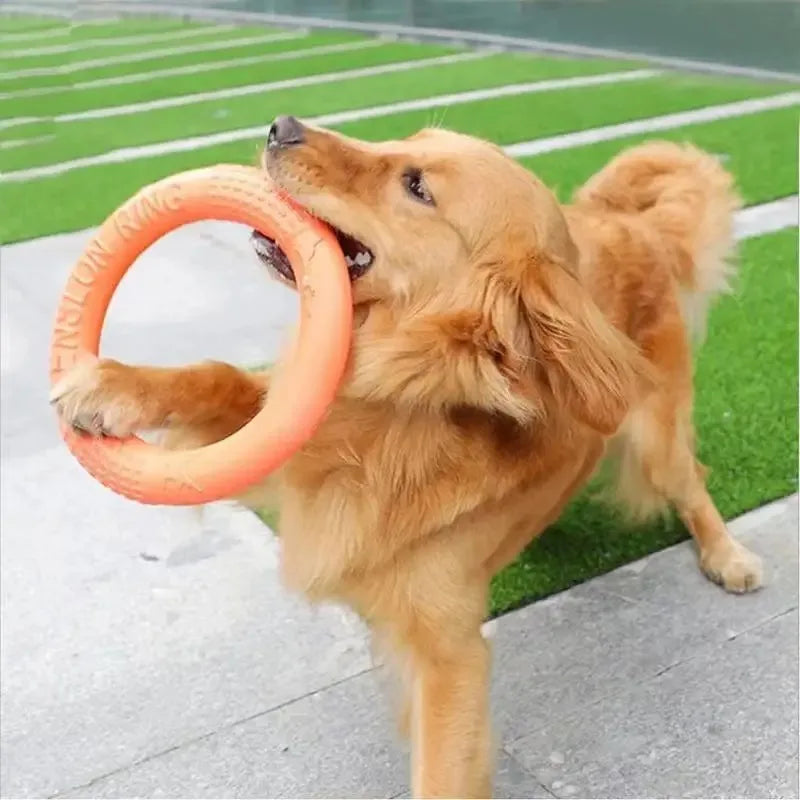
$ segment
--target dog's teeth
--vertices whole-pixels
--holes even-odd
[[[258,254],[265,256],[269,256],[270,247],[263,241],[259,239],[254,239],[253,244],[254,248]]]
[[[357,262],[353,260],[352,256],[346,255],[345,258],[346,263],[348,267],[352,267],[356,265]]]
[[[355,264],[359,266],[366,266],[372,261],[371,257],[369,253],[365,251],[359,251],[355,258]]]

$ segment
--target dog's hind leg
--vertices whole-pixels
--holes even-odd
[[[691,390],[676,391],[673,387],[667,391],[661,390],[653,394],[631,413],[620,433],[618,443],[620,454],[618,491],[625,504],[639,518],[673,505],[693,537],[697,547],[700,567],[709,578],[731,592],[744,592],[754,590],[762,584],[761,560],[733,538],[707,490],[705,479],[706,469],[694,456],[694,434],[691,421]]]

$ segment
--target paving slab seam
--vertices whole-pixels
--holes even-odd
[[[698,647],[690,654],[638,680],[632,680],[622,688],[598,695],[589,702],[575,704],[566,714],[567,719],[586,715],[589,710],[609,700],[614,700],[630,694],[633,689],[653,683],[676,668],[700,659],[714,650],[720,650],[731,642],[745,634],[752,633],[771,623],[798,610],[796,605],[769,617],[737,634],[713,641],[709,641]],[[504,742],[503,748],[513,756],[513,745],[529,737],[534,733],[541,730],[547,726],[547,720],[543,719],[539,725],[532,726],[524,732],[510,738]],[[532,778],[541,783],[537,776],[533,773]],[[546,791],[553,792],[549,788],[545,787]]]
[[[512,753],[503,744],[497,751],[514,763],[530,780],[537,784],[540,790],[546,795],[553,798],[558,798],[558,795],[554,794],[552,790],[543,784],[534,773],[530,770]]]
[[[632,605],[643,605],[655,609],[660,607],[648,598],[632,598],[618,591],[609,590],[602,587],[593,586],[592,590],[609,597],[611,597]],[[747,632],[769,622],[773,619],[798,609],[796,605],[783,610],[776,615],[765,618],[751,626],[727,635],[724,641],[730,641]],[[691,540],[687,539],[671,547],[683,546],[687,545],[692,546]],[[645,560],[658,553],[664,552],[670,548],[663,550],[655,551],[640,560]],[[769,589],[768,576],[762,589]],[[630,566],[638,562],[629,562],[626,566]],[[669,669],[679,662],[664,669]]]
[[[798,611],[798,605],[796,604],[773,614],[756,623],[745,628],[739,631],[733,632],[726,637],[725,642],[733,641],[744,635],[757,630],[772,622],[792,613]],[[769,590],[769,584],[765,584],[763,590]]]
[[[692,653],[618,689],[602,694],[585,704],[579,704],[570,710],[571,715],[581,713],[609,699],[613,699],[629,693],[632,687],[645,685],[682,664],[688,663],[711,651],[721,648],[745,634],[753,632],[797,610],[798,606],[794,603],[776,613],[772,613],[747,627],[715,638],[709,638]],[[793,493],[746,512],[727,522],[736,536],[756,527],[772,517],[776,516],[800,499],[800,494]],[[579,587],[594,593],[619,597],[618,593],[606,591],[599,585],[606,576],[626,567],[642,565],[654,556],[690,546],[691,542],[687,540],[649,554],[641,558],[623,565],[608,573],[604,573],[549,597],[544,600],[568,594]],[[495,618],[493,622],[496,626],[503,625],[504,621],[534,605],[537,601]],[[541,726],[529,729],[523,734],[512,738],[505,743],[511,745],[547,724],[543,719]],[[621,597],[625,601],[654,608],[659,607],[651,601]],[[769,591],[770,586],[767,582],[761,591]]]
[[[236,720],[121,766],[95,777],[90,781],[63,789],[48,797],[57,798],[65,794],[89,787],[102,780],[186,747],[208,739],[220,733],[256,719],[359,678],[375,673],[381,668],[380,664],[373,664],[348,676]],[[701,657],[710,651],[724,647],[727,643],[743,635],[754,631],[797,610],[797,604],[769,616],[742,630],[705,642],[692,653],[616,690],[601,694],[588,703],[576,705],[568,711],[570,715],[585,714],[587,710],[608,700],[624,696],[634,687],[645,685],[656,680],[677,667]],[[541,783],[537,776],[524,767],[508,748],[540,728],[533,727],[503,743],[498,750],[506,754],[533,780],[554,797],[559,797]],[[745,527],[750,518],[764,520],[764,510],[787,505],[798,494],[793,494],[741,515],[734,521],[741,521],[739,527]],[[590,586],[590,591],[605,592],[592,584],[605,576],[601,575],[579,585]],[[504,619],[512,617],[519,609],[493,619],[492,625],[502,625]],[[662,553],[684,547],[689,543],[683,542],[656,552]],[[570,593],[571,588],[552,596]],[[644,557],[640,562],[646,561],[654,553]],[[546,725],[546,720],[542,720],[542,726]]]
[[[642,676],[641,680],[633,680],[624,687],[599,695],[589,702],[575,704],[568,712],[568,716],[583,715],[590,709],[607,701],[623,697],[630,693],[631,689],[649,684],[678,667],[699,659],[709,652],[722,648],[728,643],[747,633],[751,633],[772,622],[797,610],[797,605],[763,619],[757,624],[735,634],[706,642],[692,653],[673,662],[647,675]],[[529,728],[524,733],[509,739],[503,746],[511,746],[547,725],[547,720],[543,719],[540,725]],[[511,614],[523,609],[515,609]],[[496,619],[502,621],[504,615]],[[600,575],[596,579],[604,577]],[[567,589],[564,593],[571,591]],[[534,779],[538,780],[534,774]],[[673,545],[677,547],[682,545]]]
[[[378,669],[379,665],[374,665],[358,671],[313,690],[304,693],[254,713],[220,726],[215,729],[184,740],[161,750],[115,768],[93,778],[89,781],[60,790],[53,794],[48,795],[48,800],[54,800],[68,793],[88,788],[102,780],[179,750],[183,748],[206,740],[222,732],[227,731],[284,708],[374,672]]]

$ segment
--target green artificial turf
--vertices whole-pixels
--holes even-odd
[[[239,27],[221,31],[209,29],[193,28],[198,33],[188,38],[161,39],[154,42],[137,42],[121,43],[107,42],[91,43],[96,37],[67,43],[80,45],[77,49],[60,52],[34,52],[66,43],[60,42],[56,43],[45,40],[12,44],[6,43],[0,45],[0,71],[19,71],[34,68],[52,68],[95,59],[105,59],[152,50],[189,47],[193,45],[213,42],[233,41],[240,38],[249,38],[257,36],[266,36],[276,33],[276,29],[257,27]],[[174,33],[182,28],[157,32],[160,33]],[[125,38],[132,35],[127,32],[120,37]],[[28,56],[28,51],[35,51]]]
[[[144,16],[119,20],[74,22],[70,20],[53,17],[33,17],[4,15],[0,14],[0,35],[47,31],[51,35],[21,40],[29,42],[33,46],[45,46],[49,43],[55,44],[76,41],[113,37],[126,37],[132,35],[164,32],[174,30],[198,27],[205,24],[186,21],[177,17],[148,17]],[[0,39],[3,50],[17,45],[12,42],[4,42]],[[55,30],[59,30],[59,35],[52,35]]]
[[[100,165],[23,183],[0,183],[0,206],[5,210],[0,219],[0,243],[8,243],[38,236],[84,228],[101,222],[111,211],[143,185],[179,171],[215,163],[234,162],[254,163],[262,140],[257,139],[110,165]],[[726,164],[735,174],[746,203],[754,204],[796,192],[797,182],[796,138],[798,109],[786,109],[688,127],[674,132],[662,132],[660,136],[698,142],[727,157]],[[541,155],[525,161],[566,198],[578,182],[605,163],[606,159],[630,144],[629,138],[591,146]]]
[[[68,22],[63,26],[66,33],[65,39],[60,41],[67,41],[75,43],[105,38],[125,38],[130,36],[156,34],[199,28],[209,26],[204,23],[190,21],[177,17],[138,17],[120,20],[107,20],[103,22]],[[42,46],[51,41],[55,45],[56,39],[39,40]]]
[[[42,31],[56,29],[62,26],[64,23],[56,18],[45,18],[20,15],[21,16],[0,14],[0,31],[4,35]]]
[[[69,58],[63,58],[68,69],[60,74],[47,74],[16,75],[16,70],[23,69],[18,65],[6,74],[0,73],[0,91],[7,92],[56,86],[68,87],[80,82],[196,63],[223,60],[264,53],[281,46],[290,49],[309,38],[299,34],[291,38],[252,44],[237,43],[199,52],[192,51],[175,53],[171,55],[154,55],[138,60],[119,63],[79,66],[82,62],[93,60],[83,56],[82,51],[69,54]],[[158,51],[187,46],[194,40],[189,38],[138,45],[136,52]],[[234,28],[210,35],[210,40],[222,42],[236,39],[242,29]],[[249,36],[257,35],[270,36],[281,32],[274,29],[260,28],[249,30]],[[10,44],[0,45],[0,52],[10,48]],[[104,54],[103,58],[113,57],[113,53]],[[41,64],[33,63],[32,68],[40,68]]]
[[[600,64],[588,65],[511,55],[497,55],[476,60],[424,66],[396,72],[340,80],[336,82],[229,97],[115,117],[58,122],[42,121],[17,125],[2,131],[7,139],[52,135],[51,140],[0,152],[0,169],[8,171],[105,152],[111,149],[172,140],[263,124],[281,112],[306,117],[347,109],[354,109],[442,94],[601,71]],[[573,103],[589,103],[583,115],[587,126],[639,114],[646,117],[652,108],[671,110],[773,92],[775,88],[737,84],[727,85],[701,79],[694,86],[658,79],[638,82],[639,95],[632,84],[538,94],[535,102],[521,96],[486,102],[494,105],[469,104],[479,112],[484,106],[487,114],[506,113],[511,101],[514,112],[503,119],[511,129],[529,131],[531,126],[546,127],[549,123],[535,112],[541,102],[553,112],[570,114]],[[418,46],[399,43],[372,50],[336,55],[343,62],[391,63],[418,59]],[[417,118],[422,126],[433,119],[429,110],[368,121],[383,131],[388,126],[401,133]],[[430,46],[421,52],[427,57],[451,54],[452,49]],[[469,118],[466,106],[453,106],[445,117]],[[642,102],[642,111],[621,99],[629,92],[633,101]],[[284,62],[279,68],[289,70],[299,68],[292,62]],[[609,120],[603,102],[612,103]],[[647,101],[644,86],[648,86],[653,96]],[[368,124],[361,129],[373,130]]]
[[[205,51],[200,53],[193,52],[147,58],[139,61],[75,68],[61,75],[46,74],[17,77],[0,74],[0,89],[4,92],[15,92],[78,86],[86,82],[146,72],[153,70],[187,66],[199,63],[205,64],[237,58],[294,49],[304,45],[309,39],[314,43],[319,35],[324,38],[328,34],[314,34],[309,36],[301,35],[268,41],[261,44],[241,44],[216,50]],[[199,81],[198,86],[203,87],[203,81]]]
[[[797,386],[798,380],[797,231],[786,231],[743,242],[737,293],[721,300],[711,315],[708,338],[698,353],[696,381],[697,395],[695,418],[698,434],[700,459],[710,468],[709,488],[723,516],[727,519],[797,490]],[[591,497],[588,490],[568,507],[561,519],[494,580],[490,608],[495,615],[561,590],[686,538],[688,533],[673,516],[646,525],[632,525]]]
[[[400,61],[408,61],[429,55],[440,55],[446,52],[439,49],[421,52],[413,46],[400,43],[318,54],[310,53],[298,59],[265,60],[259,63],[217,68],[212,71],[182,75],[173,75],[132,83],[93,87],[65,89],[59,87],[56,93],[48,92],[46,98],[40,94],[24,97],[0,98],[0,115],[7,117],[40,115],[43,102],[47,104],[49,115],[55,115],[149,101],[161,98],[226,89],[234,87],[279,81],[324,73],[361,68]],[[295,40],[279,41],[259,46],[259,56],[286,55],[296,49],[359,41],[352,37],[324,35]]]
[[[52,82],[47,86],[28,88],[0,94],[0,117],[41,116],[46,107],[48,115],[53,115],[152,100],[159,98],[278,80],[324,71],[344,68],[333,61],[330,65],[319,57],[333,58],[333,53],[316,55],[303,52],[311,48],[365,42],[379,50],[382,43],[349,34],[335,33],[323,33],[295,39],[278,40],[258,45],[243,46],[232,59],[260,59],[252,62],[226,66],[231,54],[224,50],[226,58],[219,58],[216,50],[195,54],[190,62],[176,68],[202,67],[198,72],[149,77],[152,70],[174,69],[175,65],[142,67],[142,62],[117,66],[128,68],[115,74],[86,79],[89,84],[104,79],[126,81],[102,86],[84,85],[72,75],[49,76]],[[408,58],[417,57],[414,51]]]
[[[521,159],[521,163],[533,171],[566,202],[576,189],[620,151],[635,144],[656,138],[681,142],[690,142],[720,157],[726,168],[736,176],[738,187],[746,204],[755,204],[796,193],[798,185],[796,151],[800,106],[764,112],[758,114],[675,129],[642,136],[630,137]]]
[[[471,133],[501,144],[506,144],[697,108],[755,97],[780,93],[781,87],[694,77],[665,76],[645,80],[541,93],[529,96],[505,97],[449,107],[444,115],[437,118],[443,126]],[[430,111],[420,111],[349,123],[338,128],[349,135],[377,140],[409,135],[430,122]]]
[[[698,354],[696,418],[701,459],[711,467],[710,486],[724,516],[730,517],[797,489],[797,234],[793,230],[744,242],[736,295],[724,298],[711,315],[708,340]],[[0,129],[0,170],[13,171],[125,147],[266,124],[279,112],[308,116],[513,83],[639,67],[631,63],[538,58],[519,54],[499,54],[473,61],[108,118],[69,122],[40,121]],[[374,140],[401,137],[433,122],[505,144],[785,91],[785,87],[689,76],[667,75],[637,82],[491,100],[403,114],[394,114],[339,126],[345,133]],[[327,32],[291,40],[83,69],[66,75],[0,79],[0,118],[53,115],[197,92],[455,52],[453,48],[392,42],[366,50],[210,70],[199,74],[82,89],[76,83],[146,71],[296,49],[358,39],[351,34]],[[180,170],[221,162],[253,163],[264,137],[120,163],[89,167],[24,182],[0,182],[0,242],[4,243],[96,225],[141,186]],[[684,538],[686,533],[673,517],[634,527],[586,492],[572,502],[562,518],[493,582],[491,611],[496,614],[565,588]],[[735,176],[747,205],[797,192],[797,107],[698,125],[656,134],[660,138],[691,141],[720,156]],[[638,136],[522,159],[564,198],[619,151],[650,136]],[[183,28],[179,20],[141,19],[73,27],[64,35],[30,41],[30,47]],[[55,24],[51,21],[0,16],[2,34]],[[63,63],[137,50],[129,46],[89,48],[70,53]],[[28,46],[0,40],[0,65],[3,53]],[[18,97],[13,92],[48,87],[46,94]],[[42,141],[15,146],[15,139],[47,137]],[[6,59],[7,69],[21,69],[22,59]],[[176,46],[207,40],[204,36],[176,41]],[[42,56],[35,66],[54,62]],[[268,509],[262,516],[274,524]],[[235,38],[230,30],[219,38]]]
[[[509,83],[520,73],[516,80],[539,80],[536,61],[499,55],[495,64],[491,59],[418,68],[400,72],[339,81],[334,84],[287,89],[202,102],[116,117],[59,122],[45,121],[17,125],[2,132],[8,138],[52,136],[49,140],[0,151],[0,170],[10,171],[92,155],[116,149],[257,125],[288,109],[299,117],[408,99]],[[451,106],[438,112],[437,122],[502,143],[506,143],[749,98],[777,93],[776,87],[701,78],[658,77],[634,82],[539,93],[534,97],[515,96]],[[374,140],[408,135],[433,121],[433,113],[428,109],[349,123],[339,127],[346,134]],[[383,61],[404,60],[400,54],[391,55],[395,45],[380,50]],[[352,60],[379,56],[377,51],[343,55]]]
[[[69,23],[67,27],[69,41],[77,42],[102,38],[125,37],[136,35],[158,34],[173,31],[213,27],[206,23],[193,21],[178,17],[150,17],[138,16],[134,18],[130,17],[120,20],[110,20],[103,22],[87,22]]]
[[[798,436],[797,395],[798,373],[797,232],[789,230],[743,242],[736,293],[721,300],[711,314],[707,340],[697,354],[695,420],[699,441],[699,458],[710,468],[709,489],[726,520],[797,490]],[[641,525],[629,522],[620,512],[595,497],[601,482],[595,481],[570,503],[558,522],[532,543],[515,562],[495,576],[491,587],[490,613],[496,615],[557,592],[688,538],[688,533],[673,514]],[[258,515],[272,528],[279,531],[279,517],[274,509],[264,509]]]

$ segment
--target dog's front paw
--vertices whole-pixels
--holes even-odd
[[[50,403],[55,406],[62,419],[73,428],[98,436],[104,435],[121,438],[148,426],[145,414],[146,390],[137,379],[136,369],[109,359],[100,360],[88,359],[77,365],[64,376],[51,391]]]
[[[729,592],[740,593],[752,591],[759,588],[762,584],[762,563],[759,557],[734,540],[727,540],[713,549],[707,551],[701,555],[700,564],[702,570],[711,580],[720,585]]]

